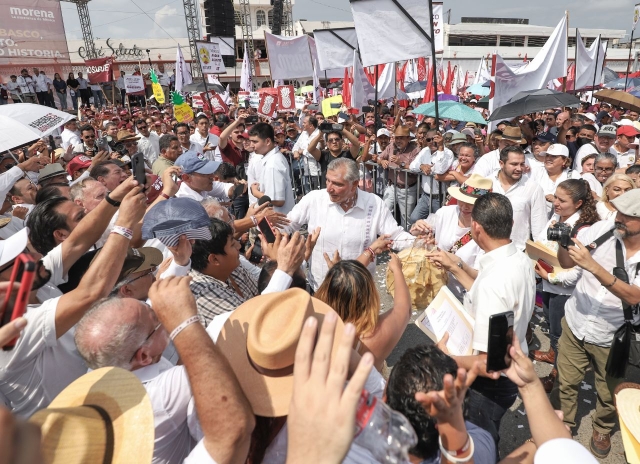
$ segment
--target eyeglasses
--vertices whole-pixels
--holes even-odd
[[[614,168],[609,168],[595,167],[595,171],[598,172],[612,172],[616,169]]]
[[[125,142],[124,144],[126,147],[131,146],[137,145],[139,143],[136,141],[133,141],[129,142]]]
[[[432,142],[434,139],[435,138],[425,138],[425,142]]]
[[[334,138],[330,139],[327,139],[327,142],[330,143],[337,143],[341,141],[341,139],[339,138]]]
[[[159,322],[155,327],[152,332],[148,335],[144,341],[140,346],[140,347],[135,350],[132,356],[129,361],[129,363],[131,363],[135,357],[138,350],[144,346],[147,342],[162,325],[163,324]]]
[[[121,286],[130,284],[141,278],[142,278],[150,274],[152,274],[157,270],[157,266],[152,266],[152,267],[140,275],[132,279],[126,279],[123,281]]]

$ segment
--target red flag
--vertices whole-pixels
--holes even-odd
[[[295,111],[295,93],[293,85],[286,86],[277,86],[278,96],[278,107],[280,111]]]
[[[349,67],[346,67],[344,76],[342,94],[343,102],[347,107],[351,107],[351,85],[352,87],[350,76]]]
[[[113,80],[112,73],[112,67],[113,57],[108,57],[104,58],[89,60],[85,60],[85,64],[87,68],[86,72],[88,79],[91,83],[101,83]]]
[[[397,67],[396,74],[396,84],[397,82],[399,88],[403,91],[405,90],[404,86],[404,82],[406,73],[406,69],[409,62],[408,60],[407,60],[404,65],[401,66],[399,70]]]
[[[424,57],[420,57],[417,62],[417,73],[418,81],[423,81],[427,79],[427,72],[425,59]]]
[[[447,74],[446,82],[445,86],[444,93],[449,94],[454,94],[453,89],[452,90],[454,75],[454,71],[451,67],[451,63],[452,62],[448,61]]]
[[[433,86],[434,68],[433,64],[430,63],[429,70],[429,74],[427,79],[427,83],[423,99],[423,103],[428,103],[435,100],[435,95]]]
[[[224,114],[228,113],[228,107],[225,103],[221,96],[216,93],[210,97],[210,102],[212,109],[212,113],[217,114]]]

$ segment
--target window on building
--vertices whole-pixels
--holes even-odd
[[[497,46],[497,35],[449,35],[449,46]]]
[[[256,13],[256,21],[257,27],[260,27],[266,25],[266,15],[264,11],[262,10],[257,10]]]
[[[271,29],[273,28],[273,18],[274,14],[273,13],[273,9],[270,9],[267,13],[268,26],[270,30]]]
[[[242,15],[240,11],[236,10],[234,11],[235,25],[241,27],[242,25]]]
[[[586,47],[589,48],[597,38],[597,37],[584,38],[586,39]]]
[[[523,47],[524,45],[524,36],[500,36],[500,41],[499,45],[503,47]]]
[[[543,47],[549,38],[548,36],[529,36],[528,39],[528,46],[531,47]]]

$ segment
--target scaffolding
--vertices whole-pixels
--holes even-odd
[[[239,0],[241,10],[240,11],[241,22],[242,38],[248,57],[250,72],[252,78],[256,76],[254,53],[254,44],[253,39],[251,18],[250,9],[250,4],[249,0]]]
[[[85,44],[86,56],[89,59],[93,59],[98,58],[92,32],[90,16],[88,8],[88,2],[91,0],[61,0],[76,4],[80,22],[83,39]]]
[[[198,20],[196,2],[195,0],[183,0],[184,9],[187,33],[192,61],[191,71],[193,78],[202,76],[202,72],[197,50],[196,41],[200,39],[200,29],[198,25]]]
[[[292,7],[291,0],[283,0],[283,19],[282,30],[285,36],[294,36],[294,29],[293,22]]]

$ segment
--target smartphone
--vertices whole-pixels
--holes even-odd
[[[363,106],[362,108],[362,112],[364,113],[373,112],[374,110],[375,109],[371,106]]]
[[[209,135],[208,135],[204,142],[203,147],[206,147],[208,144],[209,139]]]
[[[13,289],[14,283],[20,282],[19,288],[15,294],[13,290],[7,291],[5,296],[0,314],[0,327],[4,326],[10,322],[24,315],[32,287],[36,269],[36,262],[32,257],[23,253],[16,258],[9,283],[9,289]],[[3,350],[8,351],[12,350],[16,343],[17,338],[12,340],[3,347]]]
[[[347,121],[351,119],[351,116],[343,112],[339,112],[341,113],[338,113],[338,117],[342,119],[347,120]]]
[[[491,315],[489,319],[488,344],[487,357],[487,372],[492,372],[504,370],[508,367],[506,360],[508,348],[512,341],[514,320],[514,311],[508,311],[500,314]]]
[[[317,104],[310,104],[312,105],[308,105],[307,109],[311,111],[318,111],[319,109],[319,105]]]
[[[288,117],[287,120],[287,122],[291,123],[295,123],[296,121],[294,117]]]
[[[244,193],[245,184],[239,183],[241,184],[236,185],[234,188],[232,195],[232,200],[238,197]]]
[[[542,268],[549,273],[553,273],[554,269],[553,266],[548,263],[542,259],[538,259],[537,262],[538,265]]]
[[[136,180],[142,185],[146,185],[146,172],[145,168],[144,157],[142,153],[138,152],[131,157],[132,169]]]
[[[252,115],[245,118],[245,122],[248,124],[255,124],[257,123],[259,119],[257,115]]]
[[[482,136],[482,129],[478,128],[475,128],[474,131],[475,135],[480,136]]]
[[[258,223],[258,227],[264,236],[268,243],[274,243],[276,239],[275,235],[269,222],[267,218],[265,217]]]

